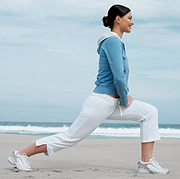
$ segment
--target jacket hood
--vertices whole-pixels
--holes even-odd
[[[108,38],[114,36],[120,39],[121,40],[119,36],[118,37],[117,33],[113,32],[108,32],[110,33],[107,33],[103,35],[99,38],[97,42],[98,46],[97,52],[99,53],[99,51],[103,41]]]

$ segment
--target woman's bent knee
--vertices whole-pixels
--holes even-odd
[[[158,116],[158,110],[155,106],[151,105],[151,107],[149,111],[149,114],[152,116]]]

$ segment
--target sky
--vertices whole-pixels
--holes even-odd
[[[134,99],[143,101],[151,104],[157,107],[159,111],[159,124],[180,124],[180,49],[180,1],[176,0],[136,0],[108,0],[100,1],[94,0],[78,1],[70,0],[66,1],[58,0],[0,0],[0,98],[0,121],[46,122],[73,122],[79,113],[84,100],[89,96],[94,88],[98,67],[97,41],[100,36],[109,31],[109,29],[104,27],[101,20],[103,16],[107,15],[108,9],[115,4],[121,4],[129,7],[132,12],[134,24],[132,28],[132,33],[123,35],[123,42],[125,43],[129,62],[130,70],[129,84],[130,94]]]

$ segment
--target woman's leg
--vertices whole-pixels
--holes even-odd
[[[82,107],[82,111],[72,125],[65,131],[61,133],[39,139],[34,143],[31,145],[19,151],[20,155],[21,154],[25,153],[27,156],[31,156],[38,153],[45,153],[46,155],[50,155],[59,150],[70,147],[74,145],[79,142],[86,137],[91,133],[107,118],[113,113],[117,105],[117,99],[114,99],[106,95],[104,95],[94,94],[86,99]]]
[[[45,144],[40,146],[36,146],[36,144],[35,143],[31,144],[31,145],[26,147],[18,152],[20,153],[18,154],[25,154],[29,157],[36,154],[41,153],[47,153],[47,145]]]
[[[141,155],[142,153],[141,157],[141,161],[146,162],[148,162],[152,157],[154,144],[154,140],[153,142],[141,143]]]
[[[130,106],[129,107],[125,107],[121,106],[117,107],[115,111],[109,118],[109,119],[118,120],[131,120],[135,121],[140,122],[140,130],[141,148],[141,152],[142,150],[141,156],[141,160],[145,162],[152,158],[154,143],[156,140],[160,140],[160,137],[158,127],[158,113],[157,109],[153,106],[151,105],[140,101],[134,100]],[[120,108],[122,112],[122,115],[120,115]]]

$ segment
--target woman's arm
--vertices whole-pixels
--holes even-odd
[[[110,65],[110,67],[112,71],[114,79],[114,83],[116,87],[118,95],[119,96],[121,100],[121,104],[124,106],[128,106],[128,89],[126,80],[124,72],[123,59],[123,55],[122,57],[123,51],[123,45],[121,41],[118,38],[114,37],[113,38],[109,38],[106,40],[106,44],[104,50],[105,52]]]

